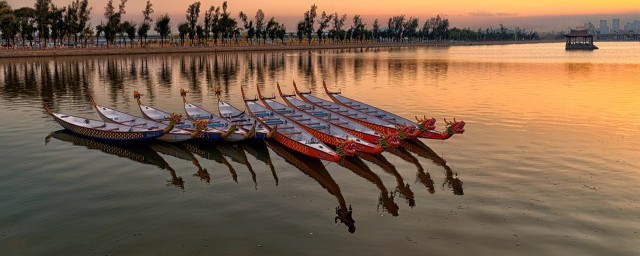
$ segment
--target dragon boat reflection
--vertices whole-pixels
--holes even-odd
[[[311,158],[285,148],[277,143],[271,142],[267,142],[267,145],[277,154],[299,170],[316,181],[331,194],[336,197],[339,205],[336,209],[335,223],[339,221],[348,227],[349,233],[354,233],[356,229],[355,225],[355,221],[352,216],[352,210],[351,206],[347,207],[345,200],[338,185],[326,169],[321,161],[315,158]]]
[[[234,182],[238,183],[237,178],[237,173],[233,166],[226,160],[223,155],[218,149],[215,145],[197,142],[189,142],[187,143],[183,143],[184,148],[193,153],[203,158],[214,161],[221,164],[225,165],[228,169]]]
[[[159,142],[149,143],[149,147],[153,150],[159,153],[172,156],[181,159],[192,162],[194,166],[196,166],[197,170],[195,174],[193,174],[194,177],[198,177],[201,181],[205,181],[206,183],[210,183],[211,179],[210,175],[206,169],[202,167],[198,159],[189,151],[181,144],[173,143]]]
[[[374,164],[380,167],[387,173],[391,175],[396,179],[397,185],[394,194],[395,192],[399,193],[402,198],[406,200],[407,204],[411,207],[415,207],[415,200],[413,191],[410,189],[410,185],[405,183],[403,177],[399,173],[393,164],[388,161],[382,154],[376,155],[367,154],[361,153],[356,154],[361,158]]]
[[[380,177],[376,174],[359,158],[350,157],[348,158],[344,158],[339,164],[355,173],[357,175],[367,180],[375,185],[380,191],[380,195],[378,199],[378,210],[381,205],[385,211],[389,213],[393,216],[398,216],[399,207],[394,201],[395,194],[393,192],[389,192],[383,183]]]
[[[430,160],[434,163],[442,167],[445,171],[446,178],[443,183],[443,187],[446,185],[451,189],[455,195],[464,195],[463,186],[462,188],[463,183],[458,177],[457,172],[453,172],[451,168],[447,163],[445,159],[438,155],[435,151],[419,140],[414,140],[410,141],[403,141],[402,147],[418,155],[419,156]]]
[[[430,194],[434,194],[435,192],[434,182],[431,178],[430,174],[424,170],[423,166],[422,166],[417,158],[416,158],[404,148],[398,147],[400,148],[388,148],[386,151],[390,153],[399,157],[405,161],[411,163],[415,165],[417,169],[417,175],[416,180],[423,184],[428,190]]]
[[[216,146],[221,153],[229,158],[234,162],[245,165],[249,171],[251,175],[254,185],[254,189],[258,190],[257,189],[257,181],[256,174],[247,157],[245,153],[238,145],[229,143],[216,143]]]
[[[239,144],[240,147],[258,160],[264,162],[269,168],[274,178],[276,187],[278,186],[278,178],[270,156],[269,151],[265,142],[261,140],[255,140],[253,141],[244,141]]]
[[[146,145],[137,145],[110,143],[104,142],[76,135],[65,130],[59,130],[52,133],[45,138],[45,145],[49,142],[51,138],[54,138],[61,141],[73,143],[73,145],[85,147],[89,149],[98,150],[108,154],[130,159],[136,162],[157,166],[158,167],[169,172],[171,176],[171,180],[167,181],[169,186],[174,186],[184,190],[185,187],[183,178],[178,176],[173,168],[155,151]]]

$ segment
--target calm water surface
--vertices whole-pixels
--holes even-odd
[[[427,255],[640,255],[640,61],[640,43],[600,43],[600,50],[592,52],[564,52],[562,44],[317,51],[99,57],[0,60],[0,163],[0,255],[277,255],[284,254]],[[40,108],[42,100],[51,102],[56,111],[98,119],[85,96],[91,92],[99,103],[139,115],[131,92],[141,90],[145,103],[181,113],[180,87],[190,90],[189,100],[216,111],[213,86],[224,87],[223,99],[240,106],[240,86],[253,94],[256,84],[271,95],[277,81],[289,92],[293,80],[322,97],[322,81],[342,93],[407,117],[425,115],[441,119],[454,117],[467,121],[466,133],[444,141],[426,141],[408,151],[386,152],[378,159],[366,158],[341,165],[310,160],[270,144],[155,144],[123,147],[84,139],[65,132]],[[337,214],[351,207],[354,223],[350,234],[346,216]]]

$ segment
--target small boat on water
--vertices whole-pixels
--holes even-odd
[[[288,120],[297,124],[323,142],[329,145],[336,147],[336,151],[347,156],[355,155],[357,151],[374,154],[379,154],[385,149],[377,144],[370,143],[353,135],[337,126],[323,119],[321,119],[313,115],[285,105],[278,102],[274,101],[275,97],[268,98],[263,96],[258,86],[258,96],[266,107],[274,111],[288,119]]]
[[[178,116],[174,114],[169,115],[169,123],[165,128],[155,127],[150,127],[142,128],[96,120],[57,113],[52,112],[47,105],[43,101],[43,105],[48,114],[49,114],[64,128],[74,133],[88,137],[101,140],[127,142],[134,142],[154,140],[171,131],[176,123]]]
[[[255,134],[255,138],[260,139],[265,139],[269,131],[262,125],[245,112],[222,100],[221,101],[220,95],[222,91],[221,87],[216,87],[215,91],[218,101],[218,108],[220,116],[235,124],[239,127],[246,129],[254,129]]]
[[[304,101],[313,105],[318,108],[326,111],[336,116],[341,116],[359,124],[374,130],[380,134],[385,138],[386,142],[382,141],[378,142],[384,147],[390,146],[393,147],[397,147],[400,143],[401,136],[396,125],[378,118],[370,116],[342,105],[316,97],[311,95],[311,92],[302,92],[298,90],[297,85],[293,83],[296,94]]]
[[[326,84],[323,80],[323,86],[326,93],[334,102],[360,112],[386,121],[397,125],[401,127],[400,131],[408,138],[413,138],[417,137],[431,139],[445,140],[451,137],[455,134],[460,134],[464,133],[465,121],[457,121],[449,122],[445,119],[447,126],[447,130],[443,132],[437,131],[435,129],[435,119],[423,117],[423,119],[420,119],[416,116],[417,123],[414,122],[400,116],[367,104],[344,96],[339,92],[330,92],[327,88]]]
[[[88,96],[92,105],[104,121],[127,125],[130,126],[140,128],[154,128],[165,129],[168,125],[136,116],[111,108],[97,104],[91,95]],[[174,127],[170,132],[163,135],[157,139],[168,142],[177,142],[189,140],[196,135],[196,132],[191,132]]]
[[[306,102],[297,98],[295,94],[285,94],[283,93],[279,84],[277,86],[280,95],[286,104],[295,109],[306,113],[330,123],[361,139],[362,139],[371,143],[377,143],[388,146],[399,145],[400,141],[388,142],[386,137],[380,134],[374,130],[355,122],[348,118],[339,114],[335,114],[330,111]]]
[[[180,116],[176,126],[178,128],[192,132],[200,130],[202,131],[191,137],[197,139],[211,141],[218,141],[232,134],[235,129],[235,124],[225,131],[209,127],[206,120],[197,121],[193,123],[188,123]],[[142,104],[140,99],[142,95],[138,91],[134,91],[134,96],[144,117],[151,120],[165,124],[169,123],[170,113]],[[198,125],[202,126],[199,129]]]
[[[254,126],[247,129],[240,127],[236,129],[237,125],[208,111],[201,107],[188,102],[186,99],[186,94],[189,92],[181,88],[180,93],[183,99],[184,107],[185,111],[189,117],[194,120],[202,119],[207,121],[207,126],[224,131],[232,130],[232,126],[234,131],[228,136],[222,138],[227,141],[239,141],[247,139],[253,136],[255,130]]]
[[[257,99],[247,99],[243,88],[241,87],[242,96],[246,107],[247,113],[269,130],[267,137],[275,140],[279,143],[293,150],[312,157],[334,162],[340,161],[343,157],[330,148],[314,136],[298,125],[289,121],[284,117],[273,111],[256,103]]]

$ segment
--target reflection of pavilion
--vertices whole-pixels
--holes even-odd
[[[566,50],[592,50],[599,48],[593,44],[593,36],[586,30],[577,30],[571,29],[570,33],[564,35],[566,40]]]

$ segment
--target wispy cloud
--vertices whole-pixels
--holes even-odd
[[[505,17],[514,16],[518,15],[516,13],[500,12],[479,11],[473,11],[475,12],[470,12],[467,14],[471,16],[482,17]]]

